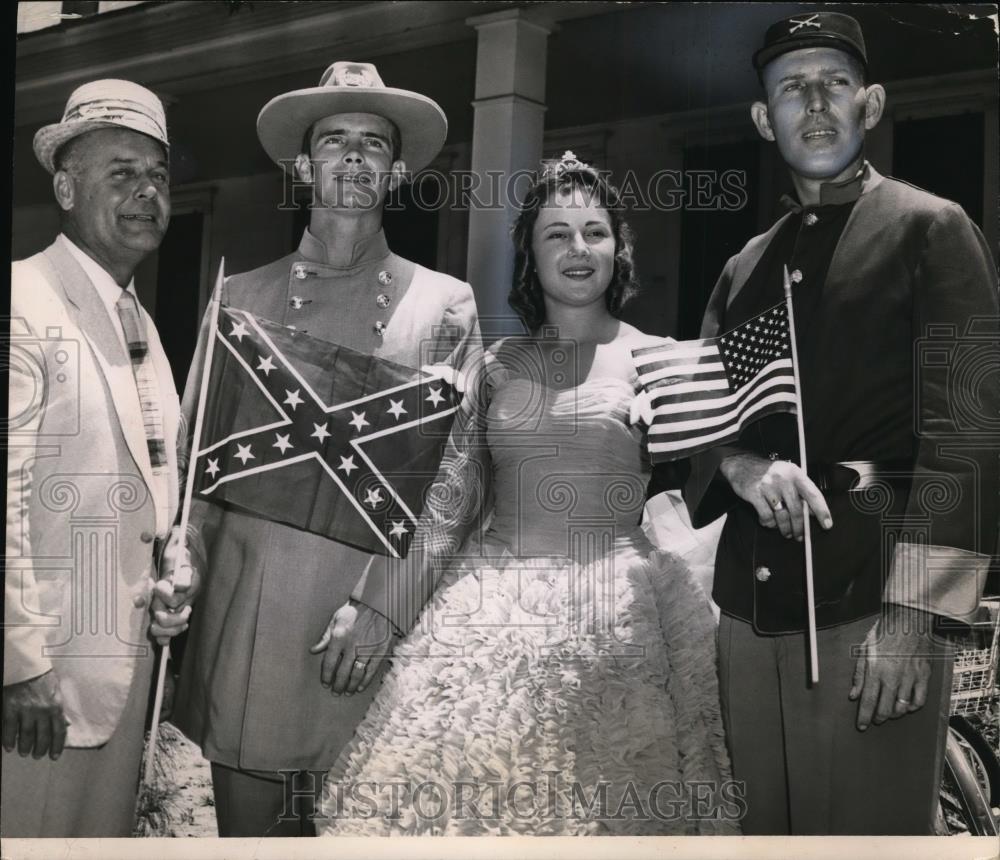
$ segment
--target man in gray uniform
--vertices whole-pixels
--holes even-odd
[[[188,538],[205,583],[187,645],[174,720],[211,762],[220,836],[312,835],[309,818],[323,778],[368,708],[381,660],[359,657],[361,646],[388,642],[391,628],[383,608],[350,600],[372,556],[317,535],[218,506],[195,502]],[[382,202],[408,169],[420,170],[436,155],[446,138],[447,120],[437,103],[417,93],[386,87],[371,64],[335,62],[316,87],[279,95],[264,107],[258,119],[258,137],[271,158],[312,186],[314,196],[309,225],[297,250],[283,259],[226,281],[223,302],[327,341],[415,368],[427,363],[459,366],[480,341],[474,297],[469,285],[402,259],[389,251],[382,229]],[[196,364],[187,383],[186,403],[196,397],[200,380]]]

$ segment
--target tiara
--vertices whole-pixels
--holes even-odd
[[[569,172],[589,169],[588,165],[580,161],[572,151],[568,150],[558,159],[549,159],[542,162],[543,167],[540,178],[542,181],[552,178],[556,179]]]

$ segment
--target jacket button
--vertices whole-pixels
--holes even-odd
[[[136,594],[132,600],[133,606],[136,608],[144,608],[147,604],[147,597],[143,594]]]
[[[761,582],[765,582],[769,580],[771,576],[771,572],[769,568],[765,566],[761,566],[756,569],[755,574],[756,579]]]
[[[143,531],[140,536],[140,540],[144,543],[152,543],[154,539],[154,535],[147,531]]]

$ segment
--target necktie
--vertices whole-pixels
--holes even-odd
[[[139,397],[150,460],[154,474],[161,474],[166,470],[167,460],[157,378],[148,350],[144,327],[136,298],[124,290],[116,305],[124,332]]]

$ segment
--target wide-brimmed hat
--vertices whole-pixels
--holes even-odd
[[[33,142],[34,151],[41,165],[51,174],[55,173],[54,156],[59,148],[74,137],[99,128],[120,127],[152,137],[169,150],[165,113],[161,101],[153,92],[134,82],[115,79],[102,79],[81,85],[69,96],[61,122],[44,126],[36,132]]]
[[[845,51],[858,59],[866,71],[868,63],[864,38],[859,22],[849,15],[832,12],[813,12],[791,16],[772,25],[766,32],[763,46],[753,55],[753,64],[759,76],[765,65],[778,56],[798,49],[814,47],[829,47]]]
[[[270,158],[289,172],[296,155],[301,152],[303,136],[309,127],[318,120],[331,115],[346,113],[368,113],[381,116],[394,123],[399,130],[402,146],[401,153],[396,156],[404,161],[408,170],[415,172],[429,164],[443,146],[447,133],[447,119],[439,105],[430,98],[415,92],[385,86],[373,64],[342,61],[333,64],[325,71],[317,87],[291,91],[275,97],[262,108],[257,121],[258,137]]]

